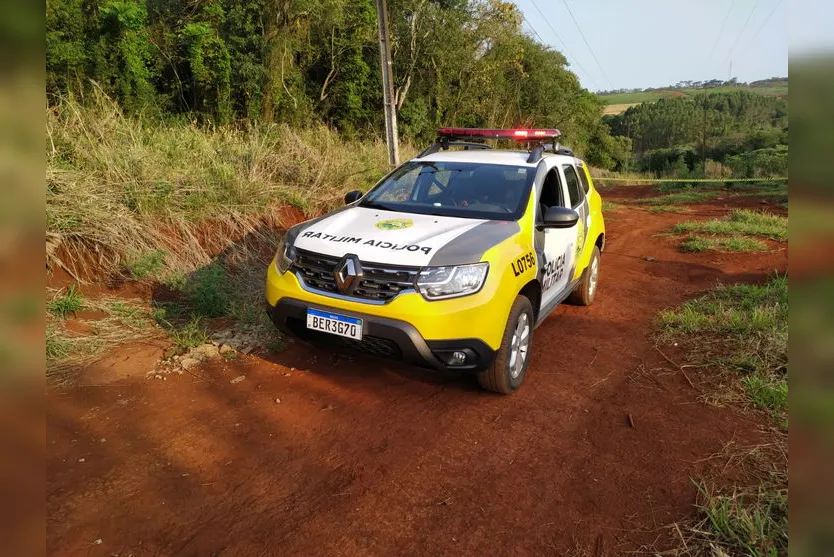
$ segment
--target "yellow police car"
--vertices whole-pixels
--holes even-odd
[[[505,130],[449,128],[439,130],[437,143],[389,173],[367,192],[348,192],[345,207],[289,228],[266,275],[266,299],[269,316],[280,329],[308,339],[332,339],[369,352],[437,369],[473,371],[484,388],[509,395],[523,383],[533,347],[533,331],[558,304],[566,300],[589,306],[596,297],[601,253],[606,243],[600,197],[583,162],[557,143],[558,130]],[[486,139],[517,140],[519,150],[501,150],[489,148]]]

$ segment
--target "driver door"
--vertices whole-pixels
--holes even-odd
[[[541,186],[535,231],[537,256],[539,267],[539,280],[542,286],[541,308],[547,309],[563,300],[570,292],[571,280],[576,263],[576,248],[578,225],[568,228],[542,228],[542,218],[547,209],[552,206],[570,207],[563,173],[557,165],[547,171]]]

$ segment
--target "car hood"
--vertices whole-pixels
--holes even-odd
[[[355,255],[362,261],[406,266],[451,265],[479,262],[486,250],[519,232],[518,222],[496,221],[395,212],[354,206],[349,206],[319,218],[299,224],[288,231],[288,239],[296,248],[331,256]]]

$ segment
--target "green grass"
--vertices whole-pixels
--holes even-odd
[[[655,213],[676,212],[685,212],[688,210],[683,207],[672,205],[657,205],[649,208],[649,212]]]
[[[603,200],[602,204],[602,208],[603,212],[615,212],[622,206],[619,204],[611,201]]]
[[[200,316],[193,316],[187,323],[181,326],[176,326],[169,324],[169,336],[173,342],[177,352],[182,353],[191,348],[210,342],[209,334],[203,320]]]
[[[788,409],[788,386],[786,382],[778,378],[770,377],[765,377],[758,375],[751,375],[744,377],[743,381],[747,395],[751,402],[759,409],[780,413]]]
[[[771,412],[777,419],[786,420],[788,386],[787,381],[788,287],[787,277],[780,276],[763,285],[737,285],[720,287],[699,298],[685,303],[680,307],[661,312],[659,319],[662,340],[675,339],[693,348],[689,357],[716,365],[721,373],[735,373],[739,379],[739,388],[751,405]]]
[[[683,251],[692,252],[714,251],[735,252],[746,252],[765,251],[768,249],[767,245],[753,238],[741,237],[712,237],[708,238],[696,236],[687,239],[682,242],[680,247]]]
[[[159,276],[164,268],[166,252],[162,250],[151,250],[142,253],[134,258],[128,259],[126,266],[131,277],[135,279],[155,278]]]
[[[708,234],[727,235],[746,235],[763,237],[778,241],[787,241],[788,235],[788,223],[787,218],[772,214],[742,209],[733,211],[727,218],[703,221],[689,221],[676,225],[673,230],[677,233],[699,232]]]
[[[62,319],[66,318],[69,315],[78,312],[84,308],[84,301],[81,293],[77,290],[76,286],[72,285],[63,293],[57,293],[52,299],[47,302],[46,308],[51,314]]]
[[[689,204],[701,202],[716,198],[721,193],[714,191],[685,191],[677,193],[671,193],[663,195],[641,199],[635,202],[639,204],[654,205]]]
[[[788,490],[786,482],[763,482],[758,488],[737,490],[730,494],[721,494],[709,489],[703,484],[698,484],[699,500],[697,505],[702,521],[692,529],[695,533],[695,545],[702,546],[706,550],[712,546],[717,546],[723,549],[723,555],[748,555],[754,557],[774,557],[787,555],[788,547]],[[704,554],[711,555],[719,555],[713,550]]]
[[[228,314],[230,299],[233,294],[231,290],[227,271],[221,264],[214,262],[196,271],[187,279],[184,290],[191,306],[198,315],[208,317],[220,317]]]

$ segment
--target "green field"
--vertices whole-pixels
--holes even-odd
[[[607,105],[631,104],[635,103],[653,102],[663,98],[673,98],[683,96],[693,96],[706,90],[698,88],[689,88],[687,89],[668,89],[629,93],[620,93],[597,96]],[[788,96],[788,84],[783,85],[749,86],[725,86],[706,89],[709,92],[727,92],[741,89],[765,95],[776,96]]]

